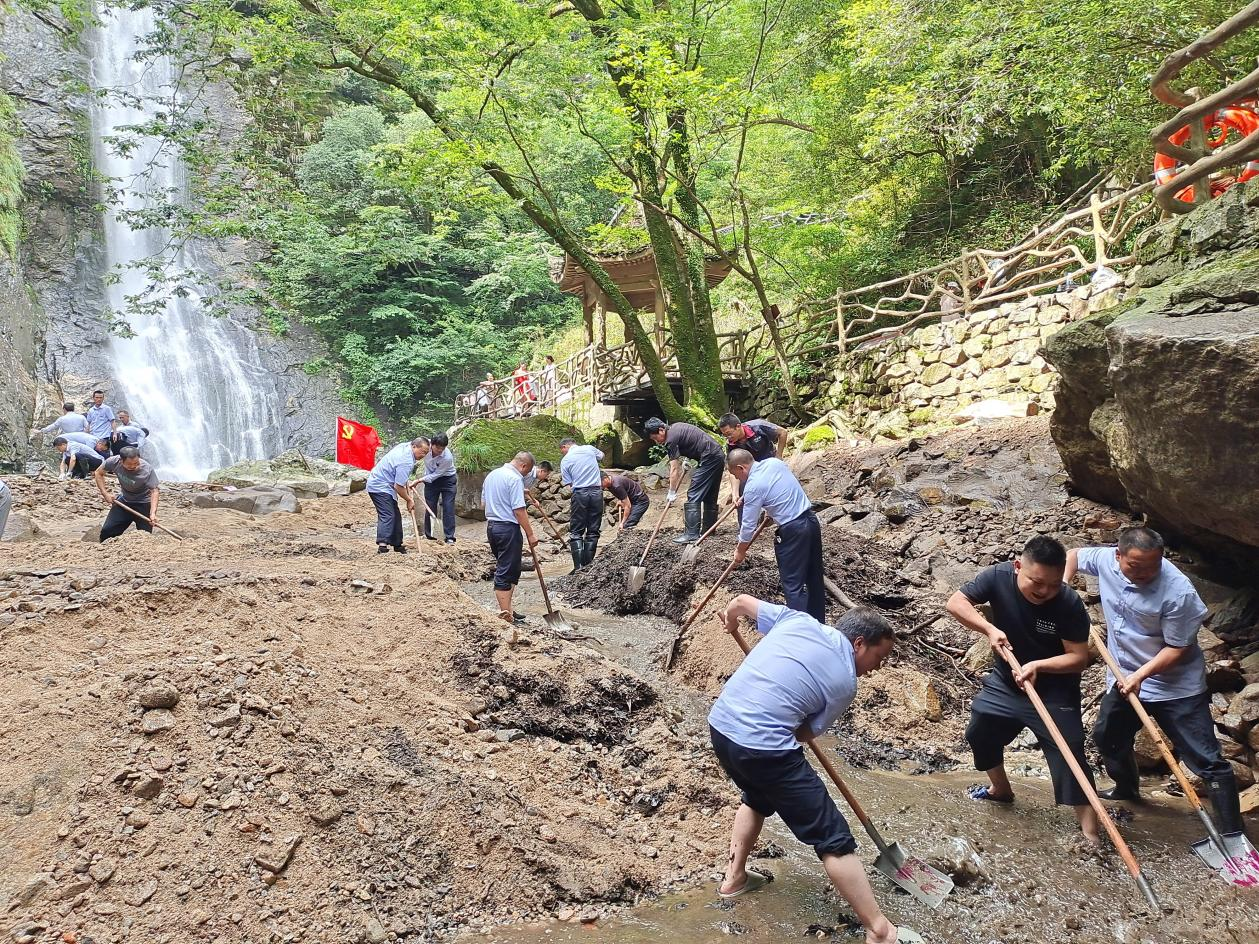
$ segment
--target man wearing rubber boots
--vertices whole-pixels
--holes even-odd
[[[1133,692],[1170,739],[1181,759],[1205,782],[1223,834],[1244,831],[1234,771],[1222,756],[1211,714],[1204,658],[1196,637],[1208,610],[1188,578],[1164,557],[1164,541],[1157,532],[1145,527],[1131,527],[1120,533],[1117,547],[1082,548],[1068,552],[1066,579],[1078,572],[1098,578],[1100,598],[1107,626],[1107,647],[1127,678],[1122,685],[1108,672],[1108,687],[1092,734],[1115,786],[1098,794],[1104,799],[1140,802],[1139,775],[1132,749],[1134,737],[1143,725],[1126,697]]]
[[[718,892],[722,898],[734,898],[763,884],[763,878],[746,870],[747,861],[767,817],[777,814],[800,842],[813,847],[836,891],[849,903],[864,926],[866,944],[908,944],[924,940],[911,929],[894,927],[880,910],[856,850],[855,839],[821,779],[805,757],[801,743],[825,732],[850,706],[857,690],[857,678],[881,666],[897,639],[891,626],[875,611],[862,607],[849,611],[834,629],[807,614],[741,594],[730,602],[722,617],[729,632],[737,633],[740,619],[751,619],[763,636],[726,684],[708,716],[711,741],[722,768],[742,792],[742,802],[735,815],[727,867]]]
[[[647,511],[651,502],[639,482],[623,474],[611,474],[604,472],[602,479],[602,486],[609,491],[618,502],[621,510],[622,531],[634,529]]]
[[[693,543],[716,522],[718,497],[724,460],[720,447],[708,434],[698,427],[687,423],[667,424],[654,416],[646,422],[644,429],[650,439],[665,446],[670,462],[669,488],[667,500],[670,504],[677,499],[677,489],[683,474],[682,457],[689,458],[699,463],[692,476],[684,507],[685,531],[673,540],[679,544]]]
[[[771,457],[758,462],[745,450],[735,449],[730,452],[727,462],[730,472],[744,489],[743,506],[748,513],[742,519],[734,561],[736,566],[743,562],[763,509],[776,526],[775,554],[786,604],[789,608],[807,613],[824,623],[826,605],[821,528],[811,502],[784,461]]]
[[[1028,540],[1018,560],[989,567],[951,596],[946,611],[968,629],[986,637],[994,649],[1009,646],[1023,668],[1017,679],[1002,656],[994,651],[994,668],[985,678],[980,692],[973,701],[966,737],[973,752],[975,768],[987,772],[991,785],[970,788],[971,799],[1012,803],[1015,796],[1003,764],[1004,748],[1026,728],[1033,730],[1050,770],[1056,804],[1073,806],[1083,835],[1094,847],[1100,843],[1098,819],[1045,725],[1022,689],[1032,683],[1050,712],[1079,765],[1092,782],[1091,770],[1084,752],[1085,741],[1080,701],[1080,674],[1088,665],[1089,616],[1077,593],[1063,583],[1067,554],[1061,543],[1047,536],[1039,535]],[[988,603],[992,612],[991,622],[976,607]]]
[[[595,555],[601,532],[603,513],[603,496],[602,475],[599,464],[604,454],[593,445],[581,445],[569,437],[560,442],[562,458],[560,466],[561,483],[571,487],[569,540],[574,572],[590,564]]]

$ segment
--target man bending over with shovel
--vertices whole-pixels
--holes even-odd
[[[1145,527],[1131,527],[1120,533],[1117,547],[1095,547],[1070,550],[1067,561],[1066,580],[1077,572],[1097,577],[1107,628],[1107,647],[1127,678],[1119,684],[1108,671],[1108,687],[1094,730],[1094,739],[1115,786],[1099,794],[1103,799],[1140,802],[1138,770],[1132,748],[1142,723],[1126,697],[1134,692],[1165,733],[1187,765],[1206,782],[1222,834],[1244,832],[1234,771],[1222,756],[1211,714],[1204,659],[1196,637],[1208,610],[1188,578],[1164,557],[1164,541],[1157,532]]]
[[[812,765],[805,758],[802,743],[822,734],[848,709],[856,693],[857,678],[881,666],[897,639],[891,625],[873,610],[859,607],[847,613],[834,629],[806,614],[743,594],[733,600],[722,615],[727,631],[736,634],[742,617],[753,621],[764,638],[752,649],[724,687],[708,717],[713,748],[723,769],[742,792],[742,802],[736,813],[726,871],[718,893],[723,898],[734,898],[765,883],[762,877],[746,871],[746,863],[767,817],[778,814],[797,839],[814,849],[835,889],[850,905],[865,928],[867,944],[922,942],[922,938],[910,929],[893,927],[877,905],[849,827]]]
[[[157,518],[160,484],[155,468],[140,456],[136,448],[128,446],[123,448],[117,456],[111,456],[95,468],[93,476],[101,498],[110,510],[100,530],[99,538],[101,542],[120,535],[131,525],[151,533]],[[113,473],[117,477],[120,493],[116,498],[106,490],[105,473]]]
[[[1073,806],[1084,837],[1095,846],[1100,843],[1097,817],[1023,688],[1033,683],[1090,783],[1093,777],[1084,750],[1085,741],[1081,711],[1080,674],[1090,662],[1087,643],[1090,623],[1085,606],[1075,591],[1063,583],[1067,554],[1061,543],[1047,536],[1038,535],[1027,542],[1019,559],[989,567],[951,596],[946,611],[967,628],[987,638],[993,648],[1010,647],[1023,668],[1017,679],[1008,664],[999,654],[973,702],[966,737],[973,751],[975,768],[987,772],[991,786],[975,786],[968,791],[972,799],[1009,804],[1015,797],[1003,763],[1004,749],[1027,727],[1033,731],[1050,769],[1056,804]],[[988,620],[976,606],[989,603],[994,619]]]
[[[677,497],[677,492],[683,473],[682,457],[689,458],[700,463],[692,475],[684,506],[685,531],[674,539],[674,543],[683,544],[695,543],[716,522],[718,498],[724,462],[724,458],[720,448],[711,436],[699,427],[686,423],[667,424],[658,418],[652,417],[645,422],[644,429],[648,437],[654,442],[665,446],[670,463],[667,503],[671,506]]]

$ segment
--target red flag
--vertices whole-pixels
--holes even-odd
[[[337,462],[369,470],[374,466],[376,451],[380,444],[379,436],[373,427],[355,422],[338,416],[337,421],[337,435],[336,458]]]

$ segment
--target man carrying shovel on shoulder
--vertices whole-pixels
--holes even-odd
[[[853,609],[833,629],[804,613],[741,594],[731,602],[722,616],[728,633],[737,634],[741,618],[751,619],[764,637],[750,652],[726,684],[708,716],[712,744],[721,766],[742,792],[742,802],[735,815],[727,867],[718,894],[730,899],[763,885],[762,877],[748,873],[745,866],[767,817],[777,814],[797,839],[813,848],[836,891],[849,903],[864,926],[866,944],[908,944],[924,940],[910,929],[891,925],[878,906],[848,824],[803,751],[802,744],[825,732],[852,704],[859,677],[879,667],[895,645],[895,632],[883,617],[868,608]]]
[[[94,471],[94,480],[102,499],[110,510],[100,530],[99,540],[102,542],[122,534],[130,525],[151,533],[157,520],[160,485],[155,468],[140,456],[136,448],[128,446],[123,448],[118,455],[107,458]],[[116,498],[107,491],[105,480],[106,472],[116,475],[119,486],[119,494]],[[149,520],[144,520],[138,514]]]
[[[1095,846],[1100,845],[1098,817],[1023,687],[1034,685],[1091,786],[1092,776],[1084,750],[1085,740],[1081,711],[1080,674],[1088,665],[1089,616],[1080,597],[1063,582],[1067,554],[1061,543],[1042,534],[1028,540],[1019,559],[990,566],[950,597],[946,611],[965,627],[987,638],[994,649],[1009,647],[1023,668],[1018,678],[999,652],[974,701],[965,737],[973,750],[975,769],[987,772],[991,785],[973,787],[967,792],[972,799],[1008,804],[1015,798],[1003,761],[1004,749],[1027,727],[1033,731],[1048,764],[1057,805],[1072,805],[1086,841]],[[992,606],[991,622],[976,607],[982,603]]]
[[[1070,550],[1067,560],[1066,580],[1081,572],[1098,578],[1101,604],[1107,625],[1107,648],[1127,678],[1121,683],[1108,671],[1108,686],[1094,729],[1094,739],[1115,786],[1098,794],[1102,799],[1140,803],[1139,776],[1133,751],[1134,738],[1142,723],[1127,697],[1134,693],[1172,742],[1180,757],[1206,784],[1222,834],[1244,833],[1235,775],[1228,761],[1223,758],[1211,713],[1204,658],[1196,637],[1208,610],[1190,581],[1176,566],[1164,559],[1164,540],[1154,529],[1133,526],[1120,533],[1117,547],[1095,547]]]

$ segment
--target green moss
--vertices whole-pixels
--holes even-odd
[[[809,430],[805,433],[801,443],[802,452],[825,448],[838,442],[835,430],[827,424]]]
[[[521,419],[481,420],[474,421],[457,434],[451,444],[458,458],[459,468],[469,472],[483,472],[491,470],[512,459],[517,452],[529,451],[540,461],[545,459],[558,467],[560,458],[559,441],[570,436],[580,442],[585,441],[579,430],[549,415],[542,414]]]
[[[614,426],[610,423],[605,423],[587,432],[585,438],[587,442],[597,447],[612,461],[616,461],[620,443],[620,437]]]
[[[0,248],[11,258],[16,256],[21,236],[21,225],[20,208],[24,170],[16,145],[17,122],[12,100],[0,91]]]

